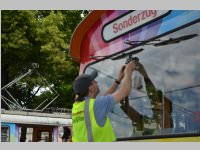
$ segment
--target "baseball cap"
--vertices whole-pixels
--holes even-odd
[[[75,94],[85,95],[89,92],[88,91],[89,86],[93,80],[97,77],[98,73],[95,69],[94,71],[93,71],[89,74],[83,74],[75,78],[74,82],[73,83],[73,90]]]

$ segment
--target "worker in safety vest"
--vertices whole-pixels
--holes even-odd
[[[94,71],[90,74],[82,74],[76,78],[73,84],[73,88],[75,95],[74,99],[75,101],[73,105],[72,112],[72,142],[111,142],[116,140],[116,137],[110,121],[107,116],[109,112],[111,112],[115,104],[120,102],[122,100],[127,96],[128,96],[131,90],[132,84],[132,73],[135,69],[135,61],[132,61],[125,65],[125,69],[121,68],[119,75],[118,73],[118,78],[105,93],[101,96],[97,96],[100,90],[99,89],[97,82],[95,79],[97,76],[97,72]],[[120,84],[120,88],[116,91],[118,84]]]

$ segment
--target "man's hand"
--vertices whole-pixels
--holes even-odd
[[[120,83],[124,76],[124,72],[125,66],[122,66],[118,74],[118,76],[115,82],[102,94],[104,96],[108,94],[111,94],[116,91],[118,83],[119,84]]]
[[[134,61],[130,61],[126,66],[125,71],[124,69],[125,74],[132,74],[133,70],[134,71],[136,67],[136,62]]]
[[[124,76],[124,72],[125,66],[126,65],[122,66],[118,74],[117,80],[120,82],[123,78]]]
[[[129,62],[126,66],[126,67],[124,71],[124,77],[120,85],[121,85],[119,89],[112,94],[116,103],[118,103],[122,100],[127,96],[128,96],[131,90],[132,86],[132,73],[134,70],[136,66],[135,63],[135,61],[133,61]]]

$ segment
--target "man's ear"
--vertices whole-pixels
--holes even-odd
[[[93,86],[90,85],[88,89],[88,93],[91,93],[93,90]]]

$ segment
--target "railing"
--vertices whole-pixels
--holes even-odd
[[[50,107],[51,108],[47,108],[42,112],[49,113],[55,113],[53,112],[60,113],[71,113],[71,109],[64,108]]]

